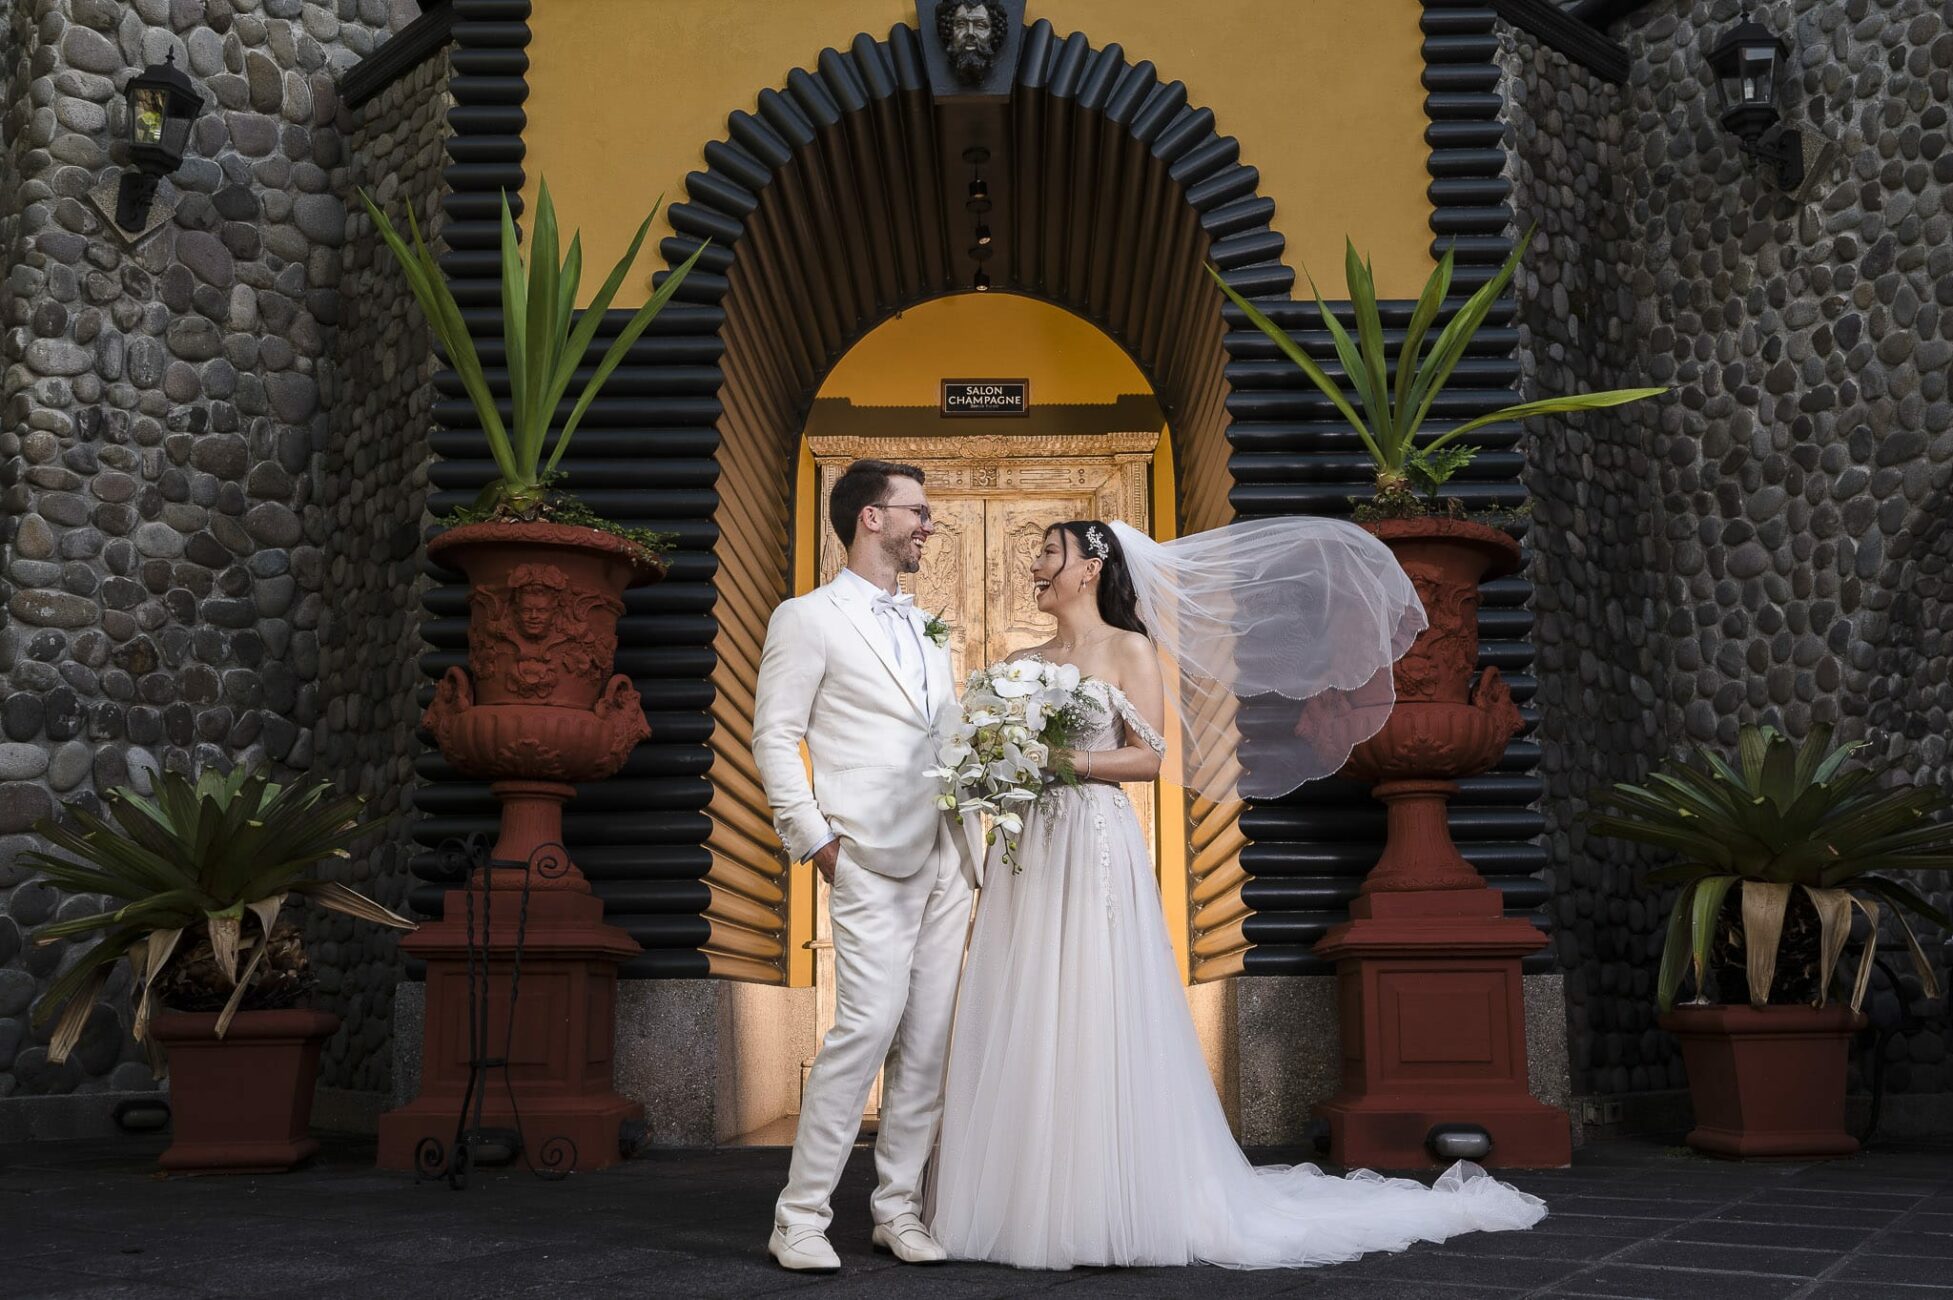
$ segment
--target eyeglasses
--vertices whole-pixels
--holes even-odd
[[[893,510],[897,509],[909,511],[915,514],[922,527],[929,528],[933,526],[933,517],[930,508],[926,506],[915,506],[906,504],[885,502],[876,504],[878,509]]]

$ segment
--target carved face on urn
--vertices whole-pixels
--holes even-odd
[[[533,641],[542,640],[560,625],[563,589],[561,576],[536,566],[520,566],[512,576],[510,587],[515,622],[522,636]]]
[[[1002,48],[1009,19],[1001,5],[992,0],[946,0],[937,9],[938,34],[953,70],[960,81],[974,85],[984,81]]]

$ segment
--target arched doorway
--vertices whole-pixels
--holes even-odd
[[[1169,427],[1178,489],[1170,507],[1177,527],[1208,528],[1232,517],[1221,302],[1202,270],[1210,256],[1253,293],[1284,291],[1290,280],[1251,169],[1177,83],[1162,82],[1149,63],[1128,64],[1118,46],[1094,50],[1080,35],[1061,42],[1046,22],[1017,30],[1015,74],[1001,97],[953,106],[932,95],[921,38],[907,26],[821,55],[817,72],[790,74],[785,91],[762,92],[756,113],[733,113],[728,138],[705,149],[710,170],[688,177],[688,202],[674,207],[663,255],[674,264],[710,238],[709,274],[685,292],[713,302],[721,375],[713,586],[716,593],[708,851],[705,959],[710,973],[783,981],[791,960],[781,862],[750,758],[751,685],[768,614],[791,590],[790,518],[799,429],[824,375],[857,339],[905,306],[969,289],[981,270],[996,289],[1041,298],[1087,319],[1124,347],[1157,396]],[[1230,809],[1193,808],[1185,833],[1200,845],[1191,864],[1196,877],[1230,868],[1241,841]],[[1236,888],[1212,893],[1196,963],[1222,961],[1244,946]],[[776,924],[756,924],[754,905],[777,909]],[[991,235],[977,257],[976,225]]]

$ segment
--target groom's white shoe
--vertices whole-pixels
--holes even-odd
[[[874,1227],[871,1241],[877,1250],[892,1254],[901,1261],[912,1264],[934,1264],[946,1262],[949,1255],[915,1213],[907,1212]]]
[[[822,1232],[812,1227],[789,1228],[777,1225],[769,1238],[768,1251],[777,1263],[789,1270],[811,1272],[837,1272],[841,1267],[839,1258]]]

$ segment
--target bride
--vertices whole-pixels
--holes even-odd
[[[1392,699],[1390,666],[1424,626],[1422,606],[1392,555],[1364,531],[1337,521],[1292,518],[1244,523],[1162,545],[1123,525],[1084,521],[1051,525],[1031,574],[1039,610],[1056,618],[1056,636],[1021,654],[1078,667],[1097,708],[1071,756],[1080,785],[1059,787],[1028,816],[1018,844],[1021,873],[989,864],[960,995],[947,1077],[932,1230],[951,1256],[1036,1268],[1206,1263],[1245,1268],[1321,1265],[1466,1232],[1528,1228],[1545,1215],[1544,1203],[1461,1161],[1429,1187],[1364,1171],[1331,1178],[1312,1165],[1253,1167],[1234,1142],[1195,1035],[1141,828],[1118,783],[1150,781],[1161,772],[1170,707],[1183,731],[1182,771],[1167,774],[1210,796],[1271,798],[1341,767],[1352,746],[1374,732]],[[1289,700],[1285,724],[1236,752],[1229,697],[1275,693]]]

